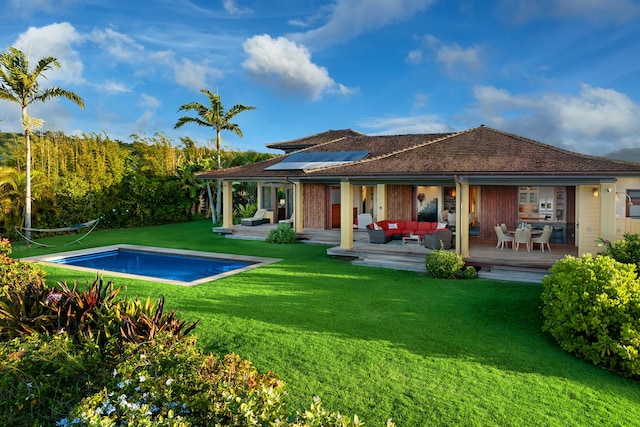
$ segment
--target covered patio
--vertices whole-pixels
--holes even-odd
[[[363,230],[353,230],[353,249],[344,249],[340,247],[341,237],[340,230],[307,230],[297,236],[302,243],[328,245],[327,256],[351,258],[354,264],[425,272],[424,259],[430,249],[412,242],[403,245],[400,240],[394,240],[384,244],[371,244],[367,232]],[[467,265],[474,265],[484,275],[496,270],[505,271],[523,271],[532,270],[538,273],[544,273],[558,260],[563,258],[567,255],[578,256],[578,248],[572,244],[551,244],[551,251],[541,251],[538,245],[531,251],[524,250],[514,251],[510,247],[503,250],[496,247],[497,241],[471,237],[469,245],[469,256],[464,258]],[[277,224],[265,224],[251,227],[236,225],[231,228],[214,228],[213,232],[224,233],[229,238],[253,240],[264,240],[271,229],[275,228]]]

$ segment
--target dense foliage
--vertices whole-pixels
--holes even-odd
[[[113,140],[106,136],[93,134],[71,137],[59,132],[43,132],[32,136],[32,177],[33,221],[35,228],[55,228],[79,223],[101,217],[100,228],[129,227],[187,221],[198,215],[207,215],[210,211],[206,184],[195,177],[198,172],[217,169],[216,150],[198,144],[189,138],[181,138],[179,145],[163,134],[143,138],[133,134],[130,144]],[[25,175],[24,140],[17,134],[0,134],[0,234],[13,237],[13,226],[22,225],[26,183]],[[221,167],[237,166],[266,159],[273,155],[250,152],[237,152],[221,149]],[[237,182],[234,186],[234,207],[255,201],[256,185]],[[213,190],[214,203],[217,195]]]
[[[426,255],[425,260],[425,264],[427,272],[431,277],[442,279],[453,279],[460,275],[465,264],[462,257],[454,252],[446,250],[433,250]],[[472,271],[472,276],[475,276],[475,270]]]
[[[605,240],[600,241],[603,249],[599,254],[609,256],[621,263],[632,264],[636,265],[636,273],[640,275],[640,234],[625,233],[623,240],[612,243],[612,242]]]
[[[585,255],[579,258],[568,256],[554,264],[549,275],[543,279],[542,310],[544,317],[543,329],[551,334],[563,348],[582,357],[595,364],[634,378],[640,378],[640,283],[636,277],[635,264],[627,264],[621,263],[607,256],[597,256]]]
[[[297,242],[297,238],[295,230],[290,224],[284,223],[280,223],[277,227],[270,230],[267,236],[266,241],[271,243],[284,244],[295,243]]]
[[[24,292],[28,286],[43,287],[45,274],[43,269],[34,264],[22,261],[16,261],[10,257],[12,251],[10,243],[7,239],[0,238],[0,293],[7,292],[11,289],[18,292]]]

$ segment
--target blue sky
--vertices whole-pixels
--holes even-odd
[[[238,150],[266,151],[265,144],[307,136],[331,129],[349,128],[372,135],[440,132],[472,128],[482,124],[582,153],[599,154],[640,145],[640,0],[500,0],[496,1],[410,0],[82,0],[3,0],[3,24],[0,28],[0,49],[15,46],[29,53],[32,62],[48,54],[58,58],[62,69],[46,73],[50,83],[78,93],[85,100],[85,111],[62,99],[30,108],[30,115],[45,120],[44,129],[61,130],[68,134],[101,133],[129,142],[131,133],[150,137],[160,132],[178,142],[184,135],[203,143],[211,143],[213,132],[191,124],[174,131],[181,104],[208,101],[199,91],[204,88],[219,93],[227,109],[238,103],[258,107],[236,116],[245,138],[223,133],[223,145]],[[19,131],[19,105],[0,101],[0,131]]]

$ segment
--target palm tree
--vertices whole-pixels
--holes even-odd
[[[237,114],[247,110],[255,110],[256,107],[237,104],[227,111],[225,111],[218,94],[215,94],[206,89],[200,91],[207,96],[209,100],[209,107],[196,102],[186,104],[181,106],[177,111],[188,111],[193,110],[197,115],[197,117],[184,116],[180,118],[174,127],[176,129],[187,123],[194,123],[198,125],[214,128],[216,132],[217,168],[221,170],[221,139],[220,134],[222,130],[230,131],[242,138],[243,134],[239,126],[231,121]],[[217,196],[214,222],[217,222],[221,209],[221,179],[218,180]]]
[[[16,168],[4,166],[0,168],[0,219],[6,232],[13,226],[22,224],[21,216],[25,208],[26,196],[26,171],[20,171]],[[32,198],[34,205],[33,213],[36,217],[39,211],[43,211],[43,208],[55,210],[53,201],[54,197],[48,177],[43,173],[39,171],[34,171],[31,176]]]
[[[44,103],[51,99],[63,97],[77,104],[80,108],[84,109],[84,102],[76,93],[53,86],[42,90],[37,80],[41,77],[46,78],[44,73],[54,67],[60,69],[60,65],[55,57],[49,56],[41,58],[32,70],[29,70],[29,61],[23,51],[10,46],[7,51],[0,53],[0,99],[18,103],[21,107],[21,113],[26,149],[26,181],[24,223],[25,228],[31,228],[31,217],[32,213],[31,202],[32,198],[31,191],[31,154],[30,133],[42,123],[42,121],[31,117],[27,114],[27,107],[37,101]],[[30,238],[28,230],[26,236]]]

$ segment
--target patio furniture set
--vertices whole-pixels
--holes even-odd
[[[549,242],[554,228],[546,224],[542,230],[535,230],[526,225],[518,227],[516,230],[508,230],[505,224],[493,226],[498,240],[496,248],[501,247],[503,250],[505,245],[511,244],[514,251],[518,251],[521,244],[525,245],[527,251],[531,251],[534,247],[536,243],[540,244],[541,251],[544,252],[546,246],[549,251],[551,250]]]
[[[383,244],[393,240],[401,240],[405,245],[412,241],[431,249],[451,249],[453,234],[446,223],[396,220],[383,220],[366,225],[371,244]]]

